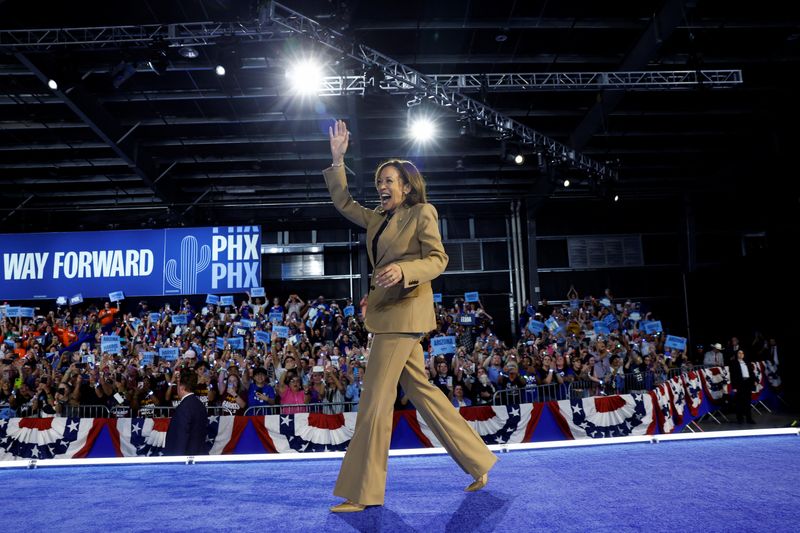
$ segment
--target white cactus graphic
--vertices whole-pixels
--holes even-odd
[[[183,238],[181,242],[181,248],[180,259],[181,263],[180,270],[180,278],[176,275],[178,263],[173,259],[169,260],[166,265],[166,278],[168,283],[172,286],[179,289],[181,294],[192,294],[196,293],[197,283],[197,275],[208,267],[210,263],[211,253],[210,248],[207,244],[199,248],[197,240],[194,236],[189,235]]]

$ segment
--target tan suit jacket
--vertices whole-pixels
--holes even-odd
[[[374,333],[423,333],[435,329],[436,325],[431,286],[430,282],[444,271],[448,262],[438,227],[438,215],[436,209],[429,203],[398,207],[379,239],[377,249],[377,258],[372,255],[372,242],[386,216],[381,206],[374,210],[363,207],[352,198],[347,187],[344,167],[330,167],[322,171],[334,205],[344,217],[367,231],[367,248],[370,261],[373,266],[373,277],[381,268],[393,263],[397,264],[403,272],[403,281],[394,286],[385,289],[377,285],[371,280],[365,324],[368,330]]]

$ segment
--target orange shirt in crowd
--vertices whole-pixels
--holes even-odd
[[[114,315],[119,312],[119,308],[111,308],[105,309],[105,308],[99,311],[98,315],[101,325],[107,326],[113,323],[114,319]]]

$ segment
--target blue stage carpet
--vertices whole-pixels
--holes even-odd
[[[339,500],[330,495],[341,460],[220,463],[193,465],[106,466],[0,470],[0,481],[7,495],[3,523],[30,531],[69,532],[110,531],[338,531],[436,532],[495,531],[796,531],[800,499],[800,437],[755,437],[697,441],[689,441],[511,452],[501,456],[484,491],[468,494],[462,490],[470,481],[447,456],[392,457],[385,506],[370,508],[361,513],[334,515],[327,508]]]

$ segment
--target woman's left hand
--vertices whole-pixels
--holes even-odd
[[[390,288],[403,280],[403,273],[401,269],[398,265],[393,263],[389,265],[375,276],[375,283],[383,288]]]

